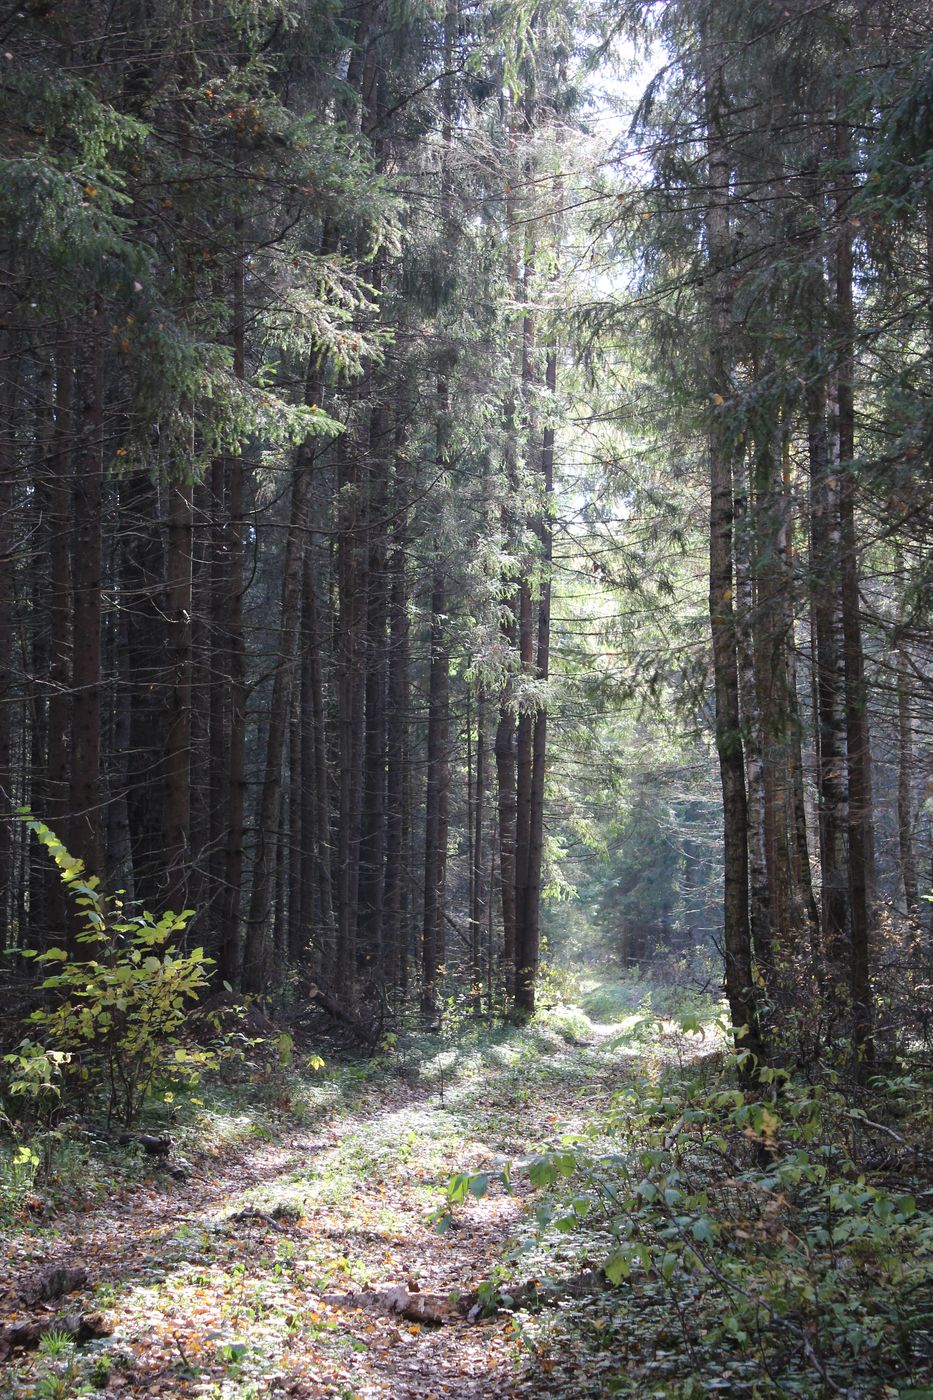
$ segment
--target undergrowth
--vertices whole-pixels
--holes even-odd
[[[804,1085],[783,1070],[760,1074],[753,1089],[740,1083],[717,1006],[643,983],[589,980],[574,1001],[556,998],[523,1028],[452,1015],[441,1034],[401,1026],[367,1060],[310,1055],[286,1038],[230,1032],[230,1052],[197,1084],[150,1096],[142,1117],[148,1129],[168,1132],[206,1175],[225,1154],[246,1161],[291,1140],[280,1166],[198,1215],[198,1182],[187,1185],[189,1221],[167,1238],[130,1291],[114,1285],[107,1305],[148,1318],[164,1307],[202,1306],[206,1288],[224,1334],[221,1342],[181,1339],[189,1370],[246,1394],[307,1346],[341,1361],[348,1395],[365,1389],[367,1363],[348,1324],[323,1301],[335,1291],[386,1287],[407,1279],[431,1288],[433,1229],[491,1218],[503,1221],[473,1275],[468,1250],[456,1287],[475,1294],[509,1336],[516,1376],[536,1395],[739,1396],[822,1396],[931,1398],[924,1386],[933,1368],[933,1195],[928,1171],[933,1133],[933,1091],[928,1074],[907,1056],[862,1088],[831,1075]],[[74,1120],[55,1123],[57,1167],[43,1184],[41,1163],[6,1161],[47,1208],[44,1219],[10,1205],[7,1223],[39,1240],[61,1206],[90,1190],[98,1199],[151,1177],[151,1164]],[[22,1394],[46,1371],[51,1394],[65,1370],[87,1386],[92,1362],[103,1375],[107,1354],[35,1358]],[[263,1226],[245,1254],[225,1222],[243,1206],[296,1222],[294,1239]]]
[[[462,1201],[525,1178],[537,1192],[533,1225],[505,1256],[502,1277],[491,1281],[486,1302],[517,1308],[524,1344],[560,1390],[566,1359],[582,1351],[600,1358],[588,1385],[574,1393],[692,1397],[717,1391],[763,1399],[787,1395],[933,1396],[921,1383],[933,1373],[933,1191],[929,1171],[933,1141],[933,1076],[904,1060],[860,1089],[829,1071],[816,1083],[799,1083],[786,1070],[761,1068],[748,1088],[737,1072],[736,1057],[713,1048],[713,1028],[693,1008],[677,1028],[648,1014],[622,1037],[643,1047],[630,1078],[586,1123],[505,1172],[464,1171],[453,1176],[437,1219],[443,1229]],[[617,1008],[631,988],[595,988],[588,1001],[604,1016],[609,998]],[[521,1279],[534,1278],[532,1313]]]

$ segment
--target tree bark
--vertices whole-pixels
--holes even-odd
[[[844,838],[845,800],[840,661],[838,641],[838,600],[834,581],[838,551],[837,482],[832,474],[826,416],[827,410],[825,384],[817,383],[808,392],[808,429],[810,489],[811,632],[814,656],[817,774],[821,891],[822,958],[829,984],[838,987],[845,961],[848,909],[846,890]]]
[[[446,634],[446,581],[440,545],[436,542],[431,600],[430,661],[426,766],[424,888],[422,939],[422,1010],[427,1015],[436,1015],[438,1008],[439,984],[445,960],[445,923],[449,774],[449,659]]]
[[[220,931],[218,969],[221,978],[234,988],[239,983],[241,958],[241,915],[245,833],[247,686],[246,645],[243,627],[246,528],[244,463],[241,456],[227,458],[214,480],[214,509],[226,509],[223,526],[215,536],[214,583],[218,624],[216,640],[223,663],[218,683],[223,683],[225,694],[216,700],[212,720],[227,721],[226,780],[224,781],[224,743],[212,741],[218,795],[223,795],[223,869],[223,887],[219,913]],[[243,248],[238,245],[233,267],[233,327],[234,375],[245,378],[245,277]]]
[[[486,901],[485,878],[485,824],[487,725],[485,695],[481,686],[476,693],[476,738],[475,779],[473,789],[473,830],[471,846],[470,911],[472,1000],[475,1013],[481,1012],[483,991],[482,968],[482,943]]]
[[[897,815],[900,870],[907,914],[912,920],[917,917],[919,909],[919,888],[913,836],[913,810],[912,789],[914,769],[913,722],[910,703],[908,651],[904,640],[898,640],[896,648],[897,727]]]
[[[755,507],[750,501],[747,465],[738,453],[733,469],[733,499],[734,519],[732,552],[734,561],[737,665],[739,673],[739,706],[743,720],[744,756],[748,819],[749,883],[749,915],[753,950],[766,981],[773,987],[775,975],[775,953],[772,923],[772,886],[769,877],[768,815],[761,710],[759,700],[755,649],[756,631],[756,604],[754,588],[754,529],[752,518]]]
[[[855,1040],[866,1064],[872,1062],[872,999],[870,981],[870,956],[873,933],[873,892],[874,852],[870,745],[862,642],[855,509],[855,435],[854,374],[853,236],[849,213],[850,194],[848,164],[851,158],[850,135],[843,121],[837,123],[837,155],[845,168],[844,182],[838,193],[836,206],[837,224],[836,298],[840,343],[838,390],[838,444],[841,478],[839,497],[843,639],[848,790],[848,875],[851,922],[850,982]]]
[[[404,433],[399,423],[396,429],[396,515],[391,550],[387,561],[389,604],[388,620],[389,645],[386,800],[385,913],[384,935],[388,981],[393,986],[404,986],[407,981],[407,930],[404,917],[410,873],[406,859],[406,788],[410,781],[408,745],[408,716],[410,701],[410,670],[406,556],[408,540],[407,470],[404,457]]]
[[[359,952],[378,981],[384,977],[384,914],[386,830],[386,714],[387,661],[386,518],[388,499],[388,464],[386,457],[389,424],[385,409],[378,405],[372,413],[370,438],[368,590],[364,642],[365,687],[365,721],[363,767],[363,794],[360,849],[359,905]]]
[[[84,861],[88,874],[102,873],[102,845],[100,835],[101,799],[101,714],[102,518],[104,398],[103,334],[98,310],[89,329],[91,348],[85,379],[80,469],[74,480],[74,640],[71,779],[70,788],[71,827],[69,835],[71,852]]]
[[[74,406],[75,387],[73,341],[66,329],[56,356],[55,419],[49,481],[49,544],[50,568],[49,613],[49,680],[47,780],[49,823],[64,839],[68,834],[66,816],[68,809],[69,765],[68,741],[71,730],[71,691],[73,590],[70,524],[72,517],[72,473],[75,437]],[[61,929],[65,921],[63,887],[56,868],[48,871],[47,899],[50,924]]]
[[[764,1054],[753,974],[749,902],[748,815],[740,709],[736,630],[733,600],[733,535],[734,515],[731,442],[722,414],[714,409],[708,444],[710,480],[710,555],[709,600],[716,710],[716,742],[722,787],[724,827],[724,944],[726,990],[733,1022],[741,1037],[739,1045],[757,1055]],[[724,408],[731,393],[731,240],[729,224],[729,159],[722,132],[721,79],[718,56],[708,43],[706,53],[707,159],[709,188],[706,225],[711,291],[710,392]]]
[[[550,515],[553,496],[555,429],[549,422],[543,430],[540,464],[539,495],[534,529],[540,546],[540,593],[537,605],[537,627],[535,661],[535,677],[539,689],[534,710],[531,759],[532,767],[529,800],[529,843],[524,916],[521,922],[521,942],[516,955],[516,1007],[521,1014],[531,1017],[535,1008],[535,994],[540,958],[540,915],[544,841],[544,820],[547,750],[547,701],[544,692],[549,678],[550,652],[551,573],[553,556],[553,534]],[[545,382],[552,399],[557,387],[557,351],[552,344],[547,351]]]
[[[192,670],[192,562],[193,490],[191,482],[177,481],[169,484],[169,503],[166,605],[170,667],[169,721],[166,742],[165,854],[166,906],[177,912],[186,907],[191,854],[190,830],[191,816]]]
[[[266,990],[270,968],[272,922],[275,904],[275,885],[283,770],[298,634],[307,498],[313,452],[308,442],[298,449],[294,471],[282,577],[278,632],[278,648],[270,702],[263,779],[257,816],[257,842],[244,942],[242,986],[245,993],[260,994]]]
[[[14,482],[18,359],[5,367],[7,376],[0,402],[2,417],[0,424],[0,917],[3,921],[0,946],[7,947],[8,930],[12,933],[14,919],[12,902],[14,893],[13,860],[14,855],[12,813],[15,804],[13,746],[14,692],[12,661],[14,638],[15,571],[14,558]],[[4,335],[4,350],[9,353],[8,338]]]

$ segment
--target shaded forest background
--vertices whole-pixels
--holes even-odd
[[[27,4],[0,21],[3,258],[0,262],[0,785],[8,815],[28,807],[130,908],[195,910],[185,938],[204,947],[231,990],[301,1001],[310,983],[338,1015],[415,997],[429,1017],[454,993],[482,1008],[533,1011],[543,929],[556,957],[610,956],[715,984],[723,967],[733,1021],[760,1052],[783,1035],[805,1054],[835,1035],[862,1049],[926,1028],[931,957],[929,792],[933,245],[929,7],[920,1],[647,5],[448,0],[179,4]],[[0,823],[3,934],[8,948],[77,949],[61,881],[21,822]]]

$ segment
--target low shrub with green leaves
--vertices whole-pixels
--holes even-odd
[[[641,1314],[647,1305],[668,1310],[681,1338],[673,1389],[655,1392],[686,1397],[703,1393],[704,1358],[732,1355],[756,1373],[754,1395],[898,1394],[885,1386],[929,1375],[933,1362],[933,1202],[919,1142],[931,1137],[931,1085],[905,1074],[874,1082],[858,1104],[836,1084],[799,1084],[782,1069],[759,1068],[750,1086],[740,1085],[735,1064],[706,1055],[660,1075],[650,1060],[584,1133],[573,1134],[520,1165],[537,1191],[536,1234],[512,1257],[532,1260],[539,1280],[551,1275],[553,1286],[583,1264],[598,1263],[621,1313]],[[447,1201],[435,1218],[442,1229],[467,1196],[483,1196],[494,1181],[511,1190],[514,1168],[498,1174],[459,1172],[448,1184]],[[914,1143],[872,1118],[872,1096],[881,1102],[907,1101]]]
[[[81,925],[74,939],[88,955],[79,957],[58,946],[41,951],[22,949],[20,954],[41,964],[47,973],[40,985],[47,1002],[30,1016],[31,1032],[14,1052],[5,1056],[8,1093],[41,1106],[66,1094],[76,1097],[103,1096],[108,1124],[114,1119],[128,1126],[136,1121],[145,1100],[155,1087],[194,1083],[213,1061],[212,1052],[184,1043],[181,1033],[187,1010],[207,986],[210,961],[200,947],[185,951],[178,943],[194,911],[129,914],[119,900],[105,898],[97,876],[85,876],[84,868],[47,826],[24,811],[22,818],[55,862]]]

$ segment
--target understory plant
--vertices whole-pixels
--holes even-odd
[[[933,1361],[933,1221],[923,1142],[931,1136],[931,1086],[906,1073],[874,1082],[858,1102],[837,1083],[800,1084],[786,1070],[760,1066],[749,1084],[741,1080],[733,1063],[702,1057],[659,1075],[656,1062],[626,1085],[585,1133],[571,1135],[518,1167],[539,1192],[535,1236],[517,1251],[532,1254],[539,1281],[551,1272],[556,1288],[575,1260],[597,1261],[602,1281],[617,1293],[619,1309],[638,1308],[640,1295],[663,1296],[685,1334],[684,1364],[710,1352],[756,1358],[764,1373],[756,1394],[812,1394],[814,1381],[825,1394],[874,1395],[893,1379],[925,1375]],[[502,1173],[460,1173],[449,1182],[446,1205],[436,1214],[441,1227],[468,1195],[483,1196],[494,1179],[509,1188],[515,1168]],[[875,1119],[872,1101],[901,1104],[913,1141]],[[676,1395],[692,1395],[695,1382],[682,1375]]]
[[[40,983],[46,1002],[30,1015],[30,1033],[13,1053],[5,1056],[9,1094],[40,1104],[68,1095],[85,1098],[97,1094],[104,1096],[108,1127],[113,1120],[132,1126],[155,1085],[194,1084],[215,1058],[210,1051],[185,1043],[181,1033],[188,1006],[206,989],[211,961],[200,947],[185,951],[179,942],[194,911],[129,913],[119,899],[105,897],[97,876],[86,875],[84,867],[46,825],[24,810],[20,816],[57,866],[76,915],[75,947],[84,955],[59,947],[19,950],[23,957],[39,962],[48,973]]]

